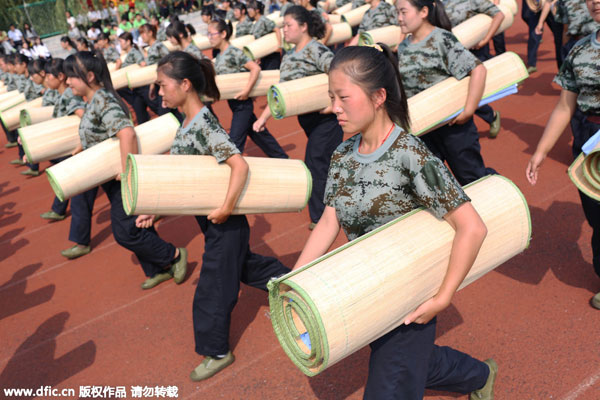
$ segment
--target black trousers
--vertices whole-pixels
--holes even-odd
[[[4,123],[0,120],[0,124],[5,133],[7,140],[9,143],[13,143],[17,142],[18,135],[17,130],[15,130],[9,131],[6,127]]]
[[[434,344],[436,324],[435,318],[427,324],[418,324],[402,325],[370,344],[371,350],[368,378],[364,394],[364,399],[369,400],[396,399],[401,400],[422,400],[425,388],[462,393],[468,393],[482,388],[485,384],[489,375],[489,367],[484,363],[475,359],[468,355],[448,347],[441,347]]]
[[[600,203],[584,194],[580,191],[579,193],[583,209],[587,222],[592,227],[593,231],[591,242],[593,257],[593,266],[596,273],[600,278]],[[571,120],[571,126],[574,137],[573,146],[573,155],[575,159],[581,152],[581,148],[590,137],[600,130],[600,124],[593,123],[587,120],[585,115],[578,108]]]
[[[146,276],[151,277],[160,272],[173,261],[176,250],[173,245],[161,239],[154,228],[142,229],[135,226],[136,215],[129,216],[125,213],[122,202],[121,183],[114,179],[101,185],[111,204],[111,226],[114,237],[118,244],[135,253]],[[96,187],[72,198],[71,203],[72,218],[69,239],[79,244],[88,245],[90,241],[91,221],[91,216],[98,188]]]
[[[312,176],[312,192],[308,204],[311,221],[315,223],[319,221],[325,207],[323,200],[328,171],[332,154],[338,146],[343,141],[343,132],[334,114],[321,114],[317,112],[307,114],[299,115],[298,120],[308,139],[305,154],[305,163]]]
[[[495,117],[495,112],[490,105],[484,105],[475,110],[475,114],[489,124],[491,124]],[[487,44],[480,49],[472,49],[471,51],[479,60],[483,62],[488,60],[492,57],[490,51],[489,44]]]
[[[159,116],[169,113],[173,113],[180,123],[183,122],[183,115],[176,109],[171,109],[163,107],[162,102],[162,96],[158,95],[159,87],[155,85],[153,91],[153,98],[150,98],[150,85],[138,88],[134,89],[134,93],[139,96],[139,100],[137,100],[139,103],[138,107],[148,107],[155,113]]]
[[[260,65],[262,70],[275,70],[279,69],[281,61],[281,55],[279,51],[272,53],[260,59]]]
[[[465,185],[478,179],[484,176],[497,173],[494,169],[485,167],[480,151],[479,135],[472,118],[467,123],[460,125],[446,125],[439,128],[420,137],[432,153],[442,160],[447,162],[451,170],[460,184]]]
[[[229,350],[229,334],[232,312],[237,302],[241,282],[266,291],[266,284],[270,278],[287,273],[289,269],[276,259],[252,253],[249,247],[249,238],[250,232],[248,222],[244,215],[234,215],[222,224],[213,224],[204,216],[196,216],[197,221],[205,237],[205,247],[200,275],[193,302],[193,320],[195,340],[195,350],[199,355],[212,356],[226,354]]]
[[[535,28],[538,24],[541,13],[540,12],[534,13],[529,7],[526,2],[523,2],[521,16],[528,26],[527,57],[527,66],[537,66],[537,52],[543,35],[537,35],[535,32]],[[558,70],[562,64],[563,58],[561,53],[562,43],[563,24],[556,22],[551,12],[549,14],[545,22],[550,29],[554,38],[555,54]]]
[[[25,154],[22,144],[18,144],[18,149],[19,159],[23,160],[22,159]],[[28,162],[26,165],[31,169],[35,171],[39,171],[39,165],[38,163],[34,164]]]
[[[64,201],[60,201],[55,195],[51,208],[51,210],[60,215],[65,215],[68,207],[69,201],[68,199]],[[65,156],[56,159],[50,160],[51,164],[55,165],[65,160],[71,156]]]
[[[577,37],[570,36],[568,41],[562,46],[561,51],[561,56],[562,60],[565,60],[567,56],[570,51],[579,40],[581,38]]]
[[[505,36],[503,32],[494,36],[493,36],[492,40],[495,53],[496,57],[497,56],[506,52]]]
[[[122,88],[116,91],[133,109],[136,116],[136,120],[137,124],[143,123],[149,120],[149,115],[146,109],[146,105],[140,93],[140,92],[136,90],[141,88],[132,89],[128,88]]]
[[[255,132],[252,128],[253,124],[257,119],[254,113],[253,102],[251,98],[243,101],[235,100],[228,100],[228,104],[233,114],[229,136],[239,150],[243,152],[248,135],[268,157],[277,158],[289,158],[277,141],[267,129],[261,132]]]

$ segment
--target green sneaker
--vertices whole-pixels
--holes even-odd
[[[315,226],[316,228],[317,223],[313,222],[312,221],[309,225],[308,229],[311,231],[314,230]]]
[[[168,272],[158,273],[152,277],[147,279],[141,285],[141,289],[145,290],[153,288],[161,283],[166,281],[172,279],[173,277],[172,273],[169,270]]]
[[[470,400],[493,400],[494,396],[494,385],[496,377],[498,370],[498,365],[493,359],[489,359],[483,362],[488,365],[490,372],[488,376],[487,380],[484,386],[480,389],[475,391],[470,394]]]
[[[37,171],[30,168],[31,169],[29,169],[25,171],[19,172],[23,175],[32,176],[36,177],[40,175],[40,171]]]
[[[600,309],[600,292],[598,293],[592,297],[591,302],[592,306],[597,309]]]
[[[69,259],[73,259],[89,254],[91,251],[91,247],[89,246],[80,247],[79,245],[75,245],[70,248],[61,251],[61,255]]]
[[[66,216],[67,215],[62,215],[57,213],[53,211],[49,211],[39,215],[42,217],[41,218],[49,220],[57,221],[64,220]]]
[[[235,361],[235,358],[231,351],[229,351],[224,358],[220,359],[214,357],[206,356],[200,365],[198,365],[191,373],[189,378],[193,381],[199,381],[210,378],[230,365]]]
[[[501,125],[501,118],[500,113],[501,112],[497,111],[495,113],[495,117],[491,124],[490,125],[489,137],[492,138],[496,138],[498,135],[500,131]]]
[[[179,260],[171,266],[170,272],[173,277],[176,284],[182,283],[185,278],[187,271],[187,262],[188,254],[186,248],[179,248]]]
[[[536,66],[530,66],[527,68],[527,72],[530,74],[537,72],[537,70]]]
[[[23,165],[27,164],[20,159],[14,159],[16,160],[11,160],[9,163],[9,164],[14,165]]]
[[[5,148],[12,148],[17,146],[19,144],[16,142],[7,142],[9,143],[5,144]]]

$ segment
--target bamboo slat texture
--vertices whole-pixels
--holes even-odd
[[[342,43],[352,38],[352,27],[348,24],[344,22],[339,23],[332,23],[332,33],[327,42],[328,47],[329,46],[337,44]]]
[[[583,153],[580,154],[568,169],[568,175],[577,188],[590,197],[600,202],[600,142],[587,156]]]
[[[356,8],[342,14],[342,21],[346,22],[353,27],[358,26],[361,22],[363,17],[366,12],[370,7],[370,4],[366,4]]]
[[[41,107],[43,98],[41,97],[36,98],[36,99],[26,102],[21,103],[4,111],[0,112],[0,118],[5,127],[10,131],[14,130],[20,126],[20,114],[22,110],[28,109],[32,109]]]
[[[79,145],[80,141],[78,130],[80,119],[77,115],[70,115],[23,127],[18,130],[25,153],[29,162],[36,163],[53,159],[70,154]]]
[[[400,325],[409,313],[437,293],[446,272],[455,231],[448,223],[433,216],[429,211],[417,209],[327,254],[298,270],[268,282],[271,319],[277,337],[284,350],[296,366],[308,376],[316,375]],[[506,178],[496,175],[480,179],[467,187],[466,191],[488,229],[487,236],[471,269],[461,286],[463,288],[526,249],[531,236],[531,224],[527,203],[518,188]],[[310,348],[301,339],[301,334],[310,338]]]
[[[391,25],[363,32],[359,36],[359,45],[372,45],[376,43],[383,43],[389,46],[394,46],[399,44],[402,36],[401,28],[399,26]]]
[[[21,110],[20,117],[20,126],[25,127],[31,125],[40,123],[52,119],[53,117],[54,106],[46,106],[44,107],[40,107],[29,109],[25,109]]]
[[[303,114],[324,109],[331,104],[328,94],[328,74],[319,74],[313,76],[305,77],[300,79],[278,83],[272,86],[267,93],[268,106],[270,107],[271,113],[275,119],[281,119],[288,116]]]
[[[137,155],[129,154],[126,171],[122,180],[122,192],[124,208],[127,214],[194,215],[206,215],[223,205],[228,190],[231,168],[225,163],[218,164],[213,156],[181,155]],[[300,211],[305,207],[311,192],[312,182],[310,173],[303,162],[299,160],[258,157],[244,157],[249,166],[248,179],[233,214],[275,213]]]
[[[140,65],[136,64],[133,64],[110,73],[114,89],[116,90],[127,87],[128,83],[128,79],[127,74],[132,71],[141,69]]]

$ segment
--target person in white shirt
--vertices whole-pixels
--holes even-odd
[[[100,35],[101,31],[96,25],[93,25],[87,32],[87,36],[89,40],[96,40],[99,35]]]
[[[35,37],[37,38],[34,38],[34,44],[32,50],[32,52],[35,58],[42,58],[47,59],[51,57],[51,55],[47,47],[41,40],[39,37]]]
[[[18,29],[16,29],[14,24],[11,24],[8,32],[8,36],[12,42],[14,46],[18,48],[22,45],[23,37],[23,36],[22,32]]]
[[[67,23],[71,29],[75,28],[76,26],[76,20],[72,15],[70,11],[66,11],[65,14]]]
[[[32,53],[29,47],[29,42],[26,40],[24,40],[22,44],[22,48],[19,50],[19,54],[20,53],[31,59],[32,58],[34,58]]]

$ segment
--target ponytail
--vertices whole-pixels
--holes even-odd
[[[188,31],[185,26],[180,20],[175,20],[167,27],[166,32],[167,37],[174,37],[180,46],[182,45],[181,38],[182,35],[186,39],[189,35]]]
[[[220,99],[220,93],[215,80],[215,71],[212,62],[207,59],[198,59],[192,55],[182,51],[174,51],[162,58],[159,62],[157,68],[169,77],[180,82],[185,79],[189,80],[199,96],[205,96],[216,101]]]
[[[386,100],[384,104],[387,113],[392,120],[406,131],[410,131],[410,121],[407,101],[398,67],[398,61],[389,47],[384,44],[380,43],[375,46],[352,46],[343,48],[337,52],[331,63],[329,73],[336,69],[340,69],[369,96],[378,90],[383,88],[386,92]],[[389,79],[392,75],[397,79]]]
[[[445,10],[443,3],[439,0],[407,0],[419,11],[426,7],[428,10],[427,21],[432,25],[446,30],[451,31],[452,25],[448,16]]]
[[[246,7],[248,10],[248,8],[256,10],[262,15],[264,14],[264,5],[261,1],[253,0],[249,0],[247,3]]]
[[[225,40],[229,40],[230,39],[232,35],[233,29],[231,22],[223,20],[223,19],[218,18],[213,20],[212,20],[210,24],[214,26],[215,28],[219,33],[226,32]]]
[[[320,16],[318,11],[316,10],[309,11],[305,8],[298,5],[294,5],[289,8],[285,12],[284,16],[288,16],[288,15],[298,22],[299,26],[300,25],[306,24],[308,29],[308,34],[312,37],[319,39],[323,38],[325,36],[326,28],[324,23]]]
[[[87,73],[92,71],[95,80],[99,85],[114,96],[127,116],[130,115],[128,107],[115,90],[112,83],[110,74],[105,60],[100,51],[93,50],[80,52],[69,56],[64,62],[63,66],[65,75],[69,77],[79,78],[89,86],[87,79]]]
[[[196,31],[192,24],[186,24],[185,27],[191,36],[195,35],[196,33]]]
[[[62,36],[64,37],[61,37],[60,41],[64,43],[68,43],[71,48],[76,48],[76,47],[72,40],[67,36]]]

